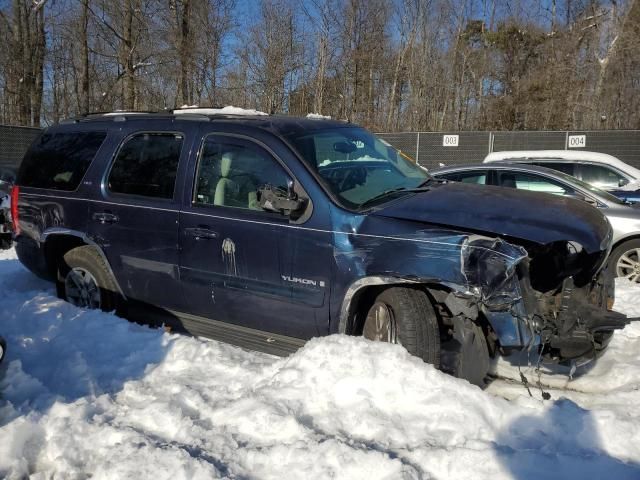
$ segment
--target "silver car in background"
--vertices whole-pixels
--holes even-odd
[[[530,190],[580,199],[600,209],[612,225],[614,233],[612,251],[609,258],[609,269],[619,277],[623,277],[640,284],[640,204],[631,205],[613,195],[564,173],[546,168],[516,163],[497,162],[460,166],[453,166],[430,170],[430,174],[437,178],[468,183],[482,184]]]

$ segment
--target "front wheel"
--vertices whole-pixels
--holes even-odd
[[[401,287],[390,287],[377,295],[367,312],[362,331],[362,335],[369,340],[401,344],[410,353],[439,368],[440,364],[440,336],[437,318],[435,312],[427,294],[419,290]]]
[[[609,262],[609,270],[614,273],[616,277],[620,277],[625,278],[635,283],[640,283],[640,238],[634,240],[626,241],[619,245],[611,252]]]
[[[489,354],[486,339],[483,330],[469,319],[455,319],[442,344],[440,327],[436,313],[428,295],[420,290],[401,287],[391,287],[378,294],[367,311],[362,330],[362,335],[369,340],[400,344],[411,353],[445,372],[479,386],[484,386],[489,367]]]

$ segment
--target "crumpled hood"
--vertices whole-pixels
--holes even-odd
[[[611,228],[608,221],[598,209],[582,201],[554,195],[509,188],[458,183],[433,184],[430,190],[403,197],[377,210],[374,215],[422,222],[459,229],[507,236],[541,244],[546,244],[558,241],[576,241],[590,254],[608,248],[607,239],[611,239]]]

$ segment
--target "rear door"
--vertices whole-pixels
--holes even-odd
[[[188,146],[191,140],[189,133],[168,124],[168,128],[155,128],[150,131],[130,131],[123,136],[102,180],[100,197],[91,202],[89,214],[89,230],[92,237],[102,245],[125,295],[131,299],[162,307],[179,308],[183,305],[180,289],[178,266],[178,235],[179,203],[175,200],[178,194],[176,186],[180,162],[188,156]]]

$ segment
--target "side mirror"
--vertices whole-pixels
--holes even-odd
[[[290,216],[294,213],[301,211],[305,207],[307,203],[306,199],[300,199],[294,190],[294,184],[289,180],[286,192],[283,188],[275,187],[271,185],[264,185],[258,188],[258,199],[260,207],[264,210],[281,214],[286,216]]]
[[[577,200],[588,202],[589,199],[580,193],[573,191],[571,191],[566,193],[565,192],[564,196],[570,198]]]
[[[618,187],[623,187],[629,184],[629,180],[625,178],[620,178],[618,183]]]
[[[577,192],[571,192],[564,195],[567,197],[582,201],[594,206],[598,206],[598,201],[591,197],[582,194]]]

